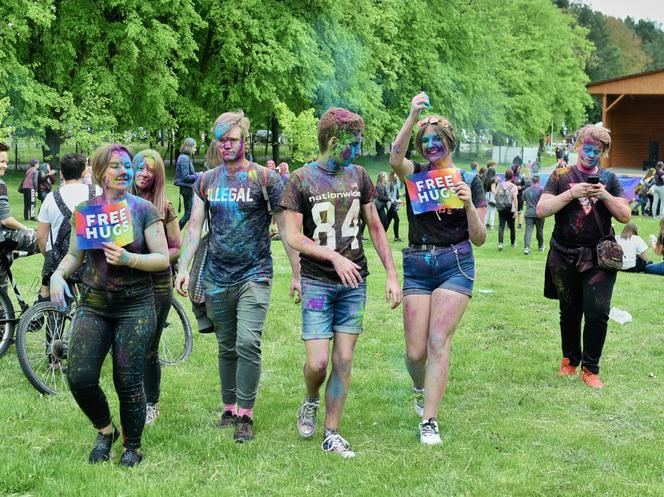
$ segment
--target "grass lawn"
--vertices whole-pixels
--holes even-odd
[[[319,451],[320,433],[311,441],[299,440],[295,425],[296,412],[304,392],[302,377],[303,348],[300,338],[300,309],[288,301],[289,266],[280,244],[273,244],[275,272],[272,301],[263,340],[263,373],[256,411],[255,442],[235,445],[231,432],[212,427],[221,413],[215,337],[195,334],[193,353],[186,363],[163,370],[161,418],[143,434],[145,461],[132,471],[118,469],[119,445],[114,449],[114,463],[91,466],[85,462],[95,433],[69,394],[43,398],[28,383],[20,369],[13,348],[0,361],[0,410],[3,419],[0,440],[0,495],[29,496],[97,495],[217,496],[221,495],[346,496],[660,496],[664,495],[664,329],[661,316],[661,280],[656,276],[622,273],[618,278],[612,305],[630,312],[635,321],[621,326],[611,320],[602,363],[603,391],[591,391],[578,379],[557,377],[560,354],[557,303],[542,296],[545,253],[523,256],[523,231],[519,231],[519,248],[497,252],[497,233],[490,231],[486,245],[476,250],[477,268],[475,295],[454,339],[450,380],[439,419],[444,445],[435,447],[421,447],[416,438],[418,421],[412,409],[409,378],[403,364],[404,346],[401,308],[391,312],[384,301],[384,271],[372,247],[367,249],[370,271],[365,330],[358,342],[351,389],[341,428],[358,456],[346,461]],[[25,289],[40,271],[41,256],[16,261],[17,279]],[[13,214],[22,220],[22,200],[15,191],[19,176],[7,176]],[[117,423],[118,403],[107,366],[101,378]],[[657,229],[654,220],[635,218],[645,238]],[[394,257],[400,270],[402,244],[392,244]],[[368,161],[371,177],[388,164]],[[402,211],[402,239],[407,233],[407,222]],[[477,292],[482,288],[496,291],[490,295]],[[175,188],[168,191],[177,206]],[[547,220],[546,233],[550,233],[553,220]]]

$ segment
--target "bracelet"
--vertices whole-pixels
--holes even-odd
[[[138,263],[138,254],[134,254],[135,258],[134,257],[134,261],[131,265],[130,263],[130,268],[135,268],[137,263]]]

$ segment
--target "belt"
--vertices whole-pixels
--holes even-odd
[[[413,250],[433,250],[452,247],[452,245],[408,245],[408,249],[409,248]]]

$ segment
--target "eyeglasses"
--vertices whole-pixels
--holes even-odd
[[[433,116],[429,116],[417,122],[417,127],[421,128],[426,125],[433,124],[439,124],[443,127],[452,129],[452,126],[448,120],[435,115]]]

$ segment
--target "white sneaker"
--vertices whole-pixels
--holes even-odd
[[[424,389],[417,389],[413,386],[413,403],[415,411],[420,420],[423,416],[424,410]]]
[[[428,421],[420,422],[419,427],[420,443],[427,445],[434,445],[442,443],[442,440],[439,434],[438,426],[437,422],[434,418],[430,418]]]
[[[321,445],[321,449],[326,452],[333,452],[338,454],[344,458],[351,458],[355,457],[355,453],[351,449],[350,444],[342,437],[337,433],[332,433],[326,437],[323,441]]]
[[[305,400],[298,411],[298,420],[297,425],[300,436],[304,438],[311,438],[315,433],[317,421],[317,414],[320,406],[319,401],[309,401]]]
[[[524,248],[524,254],[527,255],[531,255],[531,249],[529,247],[525,247],[527,248]]]
[[[146,414],[145,425],[149,425],[153,424],[160,415],[158,403],[154,404],[149,404],[149,402],[146,406]]]
[[[502,243],[501,242],[498,246],[498,251],[502,251],[504,247]]]

